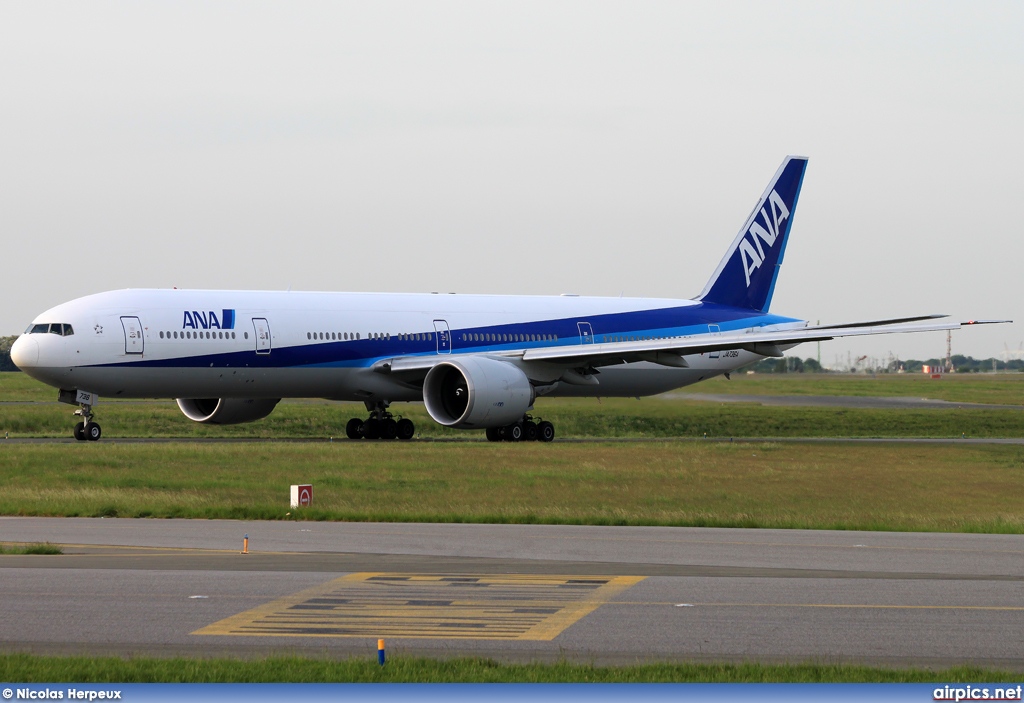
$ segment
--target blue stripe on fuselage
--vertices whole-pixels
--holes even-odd
[[[799,321],[791,318],[709,303],[640,311],[476,327],[452,328],[452,354],[491,352],[570,345],[580,338],[578,322],[590,322],[595,343],[603,343],[614,337],[685,337],[709,333],[708,325],[717,325],[721,332]],[[364,367],[384,358],[437,354],[436,332],[429,330],[421,333],[407,332],[431,337],[423,340],[400,339],[397,333],[385,338],[342,341],[315,341],[298,345],[274,347],[270,354],[257,354],[252,350],[194,355],[168,359],[107,363],[96,367],[141,367],[178,368],[219,367],[239,368]],[[556,335],[556,340],[528,341],[470,341],[462,335]],[[186,342],[191,347],[217,342]]]

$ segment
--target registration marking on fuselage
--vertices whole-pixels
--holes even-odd
[[[641,580],[644,576],[582,576],[367,573],[354,573],[232,616],[195,631],[194,635],[313,637],[378,637],[524,640],[552,640],[564,630]]]

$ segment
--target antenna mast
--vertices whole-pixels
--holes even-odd
[[[951,360],[951,330],[947,330],[946,358],[945,361],[946,373],[953,373],[953,368]]]

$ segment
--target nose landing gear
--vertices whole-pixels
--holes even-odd
[[[73,432],[74,438],[79,441],[96,441],[100,439],[102,432],[100,425],[94,422],[90,419],[84,422],[78,422],[75,426]]]
[[[64,403],[80,406],[73,414],[84,419],[76,424],[73,431],[74,438],[79,441],[96,441],[100,439],[102,432],[100,425],[93,421],[93,415],[92,408],[98,398],[94,393],[78,390],[61,390],[58,395],[58,401]]]
[[[413,422],[405,417],[397,419],[386,409],[390,406],[390,401],[367,401],[365,404],[371,416],[365,421],[358,418],[351,418],[346,425],[346,434],[349,439],[381,439],[390,440],[394,439],[407,440],[411,439],[415,433],[415,427]]]

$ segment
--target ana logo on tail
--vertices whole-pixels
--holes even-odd
[[[739,250],[748,288],[751,281],[751,274],[764,263],[765,255],[761,240],[770,248],[774,245],[781,231],[780,226],[790,215],[790,211],[776,191],[772,190],[767,200],[772,214],[770,218],[764,207],[760,208],[760,215],[763,220],[763,226],[756,217],[748,229],[749,239],[744,235],[739,244]]]

